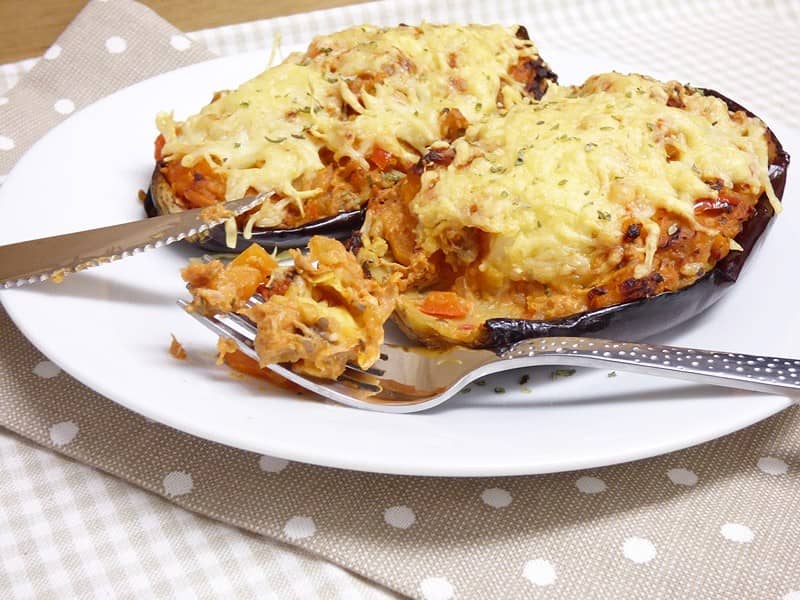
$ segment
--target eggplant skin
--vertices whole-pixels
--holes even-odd
[[[342,240],[348,239],[363,223],[365,210],[361,209],[341,213],[294,228],[254,230],[250,238],[244,238],[241,233],[237,233],[235,249],[227,246],[224,227],[216,227],[192,240],[186,242],[204,251],[214,253],[241,253],[254,242],[270,250],[304,247],[315,234]],[[145,213],[150,217],[177,212],[185,209],[177,201],[168,182],[161,172],[155,168],[144,202]]]
[[[526,92],[537,100],[541,100],[547,90],[549,83],[558,83],[558,76],[540,56],[536,59],[530,61],[525,65],[531,75],[530,79],[525,88]],[[518,39],[529,41],[530,37],[527,30],[524,26],[519,25],[515,34]]]
[[[765,232],[774,214],[772,207],[766,195],[762,194],[751,217],[735,239],[742,247],[743,251],[732,251],[704,276],[691,285],[683,289],[557,319],[544,321],[499,318],[486,320],[477,347],[502,350],[526,338],[559,336],[604,337],[629,341],[638,341],[676,326],[698,315],[715,303],[736,280],[761,235]],[[773,154],[770,161],[769,178],[778,199],[783,197],[790,157],[772,131],[767,129]],[[703,89],[697,91],[722,99],[731,111],[743,111],[752,117],[756,116],[736,102],[714,90]]]

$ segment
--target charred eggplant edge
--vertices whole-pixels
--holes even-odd
[[[683,289],[552,320],[490,319],[483,324],[483,331],[479,339],[478,347],[502,350],[521,340],[536,337],[570,336],[593,337],[606,336],[629,341],[637,341],[670,329],[698,315],[714,304],[737,279],[746,261],[770,223],[774,212],[766,194],[762,194],[750,219],[746,221],[741,232],[735,239],[742,247],[743,251],[732,251],[699,280]],[[775,150],[769,166],[769,178],[777,197],[782,200],[790,158],[772,130],[767,128],[770,143]],[[752,112],[716,90],[695,88],[698,92],[722,99],[731,111],[744,111],[751,117],[756,117]]]
[[[349,238],[363,223],[365,208],[347,211],[293,228],[254,230],[250,238],[245,238],[240,231],[237,235],[235,249],[227,246],[224,227],[213,228],[200,238],[186,242],[198,248],[211,253],[240,253],[253,243],[257,243],[269,250],[301,247],[306,245],[312,236],[321,235],[341,240]],[[168,182],[156,166],[144,202],[145,213],[150,217],[182,210],[177,204]]]

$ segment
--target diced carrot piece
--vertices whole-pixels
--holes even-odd
[[[184,348],[173,334],[171,337],[171,343],[169,349],[169,353],[174,357],[179,360],[183,360],[187,358],[187,354]]]
[[[245,301],[253,295],[264,280],[264,276],[260,270],[246,265],[230,268],[226,274],[227,281],[233,284],[235,288],[235,296],[240,301]]]
[[[235,285],[237,299],[244,301],[253,295],[277,265],[276,261],[263,247],[254,243],[230,262],[226,269],[226,279]]]
[[[301,387],[287,380],[276,373],[268,369],[260,367],[257,361],[238,350],[224,354],[224,361],[229,367],[238,372],[263,379],[281,387],[294,391],[302,391]]]
[[[179,159],[168,161],[160,170],[167,180],[176,196],[186,201],[190,208],[203,207],[215,204],[224,201],[226,188],[226,180],[224,175],[215,171],[206,160],[202,159],[192,167],[184,167]]]
[[[156,161],[160,161],[163,157],[162,151],[165,144],[165,139],[163,135],[159,134],[155,141],[154,157]]]
[[[232,268],[246,265],[252,267],[261,271],[263,276],[268,276],[277,265],[277,263],[271,255],[260,245],[254,243],[232,260],[229,266]]]
[[[453,292],[441,291],[432,291],[427,294],[420,308],[423,313],[433,316],[448,318],[464,318],[469,312],[470,307],[468,302]]]
[[[226,352],[223,359],[226,364],[233,369],[242,373],[253,376],[262,377],[262,369],[255,360],[238,350],[231,352]]]

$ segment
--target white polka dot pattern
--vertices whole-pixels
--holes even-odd
[[[416,518],[414,513],[408,506],[392,506],[394,507],[387,508],[384,513],[384,519],[387,524],[395,528],[402,529],[407,529],[414,525]]]
[[[754,538],[754,534],[752,530],[745,525],[738,523],[725,523],[720,530],[722,536],[728,540],[739,543],[750,543]]]
[[[188,49],[191,45],[191,41],[186,36],[180,35],[173,35],[170,39],[170,45],[176,50],[180,51],[184,51]]]
[[[269,473],[277,473],[282,471],[289,465],[289,461],[285,459],[264,455],[262,455],[259,459],[258,463],[261,470]]]
[[[191,492],[194,484],[191,475],[183,471],[172,471],[165,476],[163,480],[163,485],[164,493],[169,496],[172,497],[182,496]]]
[[[54,110],[58,113],[63,115],[67,115],[71,113],[75,110],[75,106],[71,99],[62,98],[58,100],[54,103]]]
[[[607,487],[604,481],[598,477],[582,476],[575,483],[576,486],[581,493],[588,494],[597,494],[606,491]]]
[[[1,96],[0,97],[0,107],[9,103],[9,99],[7,97]]]
[[[642,564],[652,561],[657,555],[657,551],[653,543],[649,539],[638,537],[628,537],[623,544],[623,555],[629,560],[635,563]]]
[[[7,151],[12,150],[15,146],[14,140],[7,136],[0,135],[0,151]]]
[[[509,506],[512,502],[512,496],[507,490],[496,488],[492,488],[482,491],[481,498],[484,503],[495,508],[503,508]]]
[[[33,373],[39,377],[46,379],[55,377],[61,373],[61,369],[51,361],[47,360],[41,360],[33,367]]]
[[[759,459],[757,463],[758,469],[765,473],[772,475],[785,475],[788,471],[788,464],[780,458],[766,456]]]
[[[116,36],[112,36],[105,41],[105,46],[108,52],[114,54],[119,54],[124,52],[127,48],[127,42],[122,37]]]
[[[555,583],[556,579],[556,571],[554,566],[550,561],[542,559],[534,559],[526,562],[523,569],[523,576],[533,584],[539,587],[549,586]]]
[[[683,468],[676,468],[668,470],[667,474],[668,478],[675,484],[689,487],[697,485],[698,477],[693,471]]]
[[[78,426],[73,421],[66,421],[52,425],[49,430],[49,436],[52,443],[56,446],[64,446],[72,442],[78,434],[79,430]]]
[[[201,517],[128,482],[35,445],[20,443],[17,437],[0,430],[0,471],[3,475],[0,497],[4,523],[0,539],[0,579],[3,599],[21,598],[78,597],[109,599],[123,596],[133,598],[266,598],[284,600],[395,600],[399,598],[309,552],[297,552],[285,541],[277,544],[261,535],[253,535],[213,519]],[[29,552],[35,554],[36,561],[28,559]]]
[[[302,516],[296,516],[289,519],[285,525],[283,530],[285,535],[292,540],[296,540],[308,538],[312,536],[316,533],[316,526],[314,522],[310,517]]]
[[[446,578],[440,577],[430,577],[423,580],[420,585],[420,591],[424,600],[449,600],[455,597],[455,591],[452,585]]]
[[[54,45],[50,46],[43,56],[47,60],[55,60],[60,56],[62,52],[62,48],[57,44],[52,44]]]

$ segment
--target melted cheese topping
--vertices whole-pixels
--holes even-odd
[[[622,245],[623,224],[627,219],[642,223],[645,245],[635,277],[643,277],[650,272],[661,229],[652,217],[660,208],[702,230],[695,219],[694,204],[698,199],[716,199],[719,187],[744,187],[758,196],[765,191],[774,199],[767,172],[767,143],[763,122],[739,114],[731,115],[722,100],[697,94],[682,95],[683,109],[666,105],[673,87],[641,76],[611,73],[592,77],[580,88],[550,88],[542,103],[521,103],[471,126],[464,137],[453,144],[457,156],[449,168],[430,170],[423,175],[421,190],[410,206],[419,221],[418,238],[427,254],[452,246],[453,231],[476,228],[492,234],[488,252],[481,265],[486,284],[500,287],[509,281],[536,281],[555,288],[589,284],[618,266],[623,258]],[[449,251],[448,261],[459,261],[458,251]],[[467,253],[463,258],[464,264],[475,258]]]
[[[166,160],[178,160],[188,168],[203,160],[227,178],[226,200],[242,197],[250,191],[276,190],[275,203],[283,197],[295,200],[302,215],[302,199],[322,192],[317,189],[297,189],[297,180],[323,168],[319,150],[329,148],[337,159],[347,157],[368,169],[367,157],[376,146],[389,152],[407,167],[417,162],[427,146],[440,137],[439,115],[443,108],[458,108],[469,121],[496,112],[498,106],[521,102],[524,84],[511,79],[508,70],[522,61],[539,59],[533,43],[515,37],[516,27],[435,25],[425,24],[418,27],[377,28],[369,26],[355,27],[314,40],[305,54],[295,54],[233,91],[226,93],[185,121],[177,123],[171,114],[160,114],[156,123],[165,140],[163,155]],[[265,211],[258,226],[275,226],[275,208]]]
[[[331,92],[321,73],[299,64],[286,63],[271,69],[232,92],[225,94],[182,123],[176,123],[171,115],[158,115],[157,125],[165,140],[163,154],[168,160],[179,159],[184,166],[191,167],[204,158],[215,170],[224,172],[227,177],[226,200],[241,198],[252,188],[259,192],[273,190],[281,195],[298,198],[303,194],[294,188],[293,181],[308,171],[323,168],[318,152],[321,144],[308,133],[314,127],[316,113],[323,110],[318,97],[312,96],[312,90]],[[320,97],[331,105],[334,99],[330,94]]]
[[[520,102],[522,86],[511,79],[507,71],[522,58],[535,59],[539,55],[530,41],[517,39],[512,30],[496,26],[443,26],[423,25],[418,28],[404,27],[389,29],[363,27],[315,40],[309,52],[324,51],[319,65],[324,71],[334,73],[340,80],[339,89],[343,99],[358,115],[351,121],[339,127],[331,127],[325,139],[328,146],[361,160],[376,144],[409,165],[415,163],[429,145],[440,137],[438,118],[444,108],[457,108],[470,122],[496,111],[499,98],[505,103]],[[366,75],[381,83],[370,89],[364,89],[357,95],[350,92],[347,82]]]

